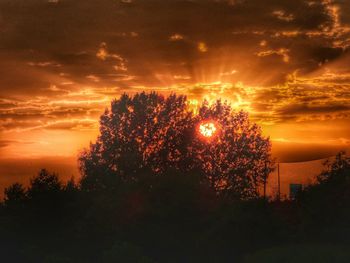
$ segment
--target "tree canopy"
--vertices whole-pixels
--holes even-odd
[[[241,198],[250,198],[258,196],[258,188],[272,168],[269,138],[264,137],[259,126],[250,122],[247,113],[242,111],[235,112],[229,103],[219,100],[211,104],[205,100],[200,106],[197,115],[189,110],[186,97],[173,94],[167,97],[153,92],[148,94],[143,92],[132,96],[124,94],[118,99],[112,101],[110,109],[106,109],[100,120],[100,134],[95,143],[91,143],[89,149],[84,150],[81,154],[79,160],[83,177],[82,186],[89,190],[110,187],[116,183],[126,181],[130,182],[139,180],[140,174],[149,173],[158,176],[169,170],[174,169],[185,173],[192,172],[201,174],[201,181],[208,184],[220,194]],[[215,122],[219,130],[211,140],[203,139],[198,133],[198,126],[201,122],[210,120]]]

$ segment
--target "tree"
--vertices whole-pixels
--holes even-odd
[[[350,211],[349,207],[350,197],[350,157],[346,157],[345,152],[341,152],[336,155],[334,160],[328,160],[324,163],[325,169],[317,178],[318,183],[306,187],[300,194],[297,199],[302,209],[303,220],[307,223],[304,224],[308,230],[313,230],[319,234],[326,233],[326,235],[332,235],[337,238],[341,238],[342,234],[345,230],[340,227],[348,227],[350,219]]]
[[[4,204],[9,207],[12,206],[17,206],[23,204],[26,199],[27,199],[27,195],[26,190],[23,186],[23,185],[18,183],[14,183],[14,184],[6,188],[5,187],[4,194],[5,194],[4,199]]]
[[[267,176],[273,170],[273,162],[270,155],[271,145],[268,138],[265,138],[261,133],[260,127],[256,124],[250,122],[248,113],[241,111],[235,113],[227,102],[223,103],[219,100],[211,105],[205,100],[199,109],[199,113],[196,117],[196,123],[200,123],[207,120],[215,120],[218,131],[218,135],[212,140],[208,142],[196,136],[193,143],[194,147],[195,160],[200,170],[204,172],[212,187],[222,194],[233,197],[246,198],[257,197],[259,194],[259,185],[263,184]]]
[[[121,96],[119,100],[112,101],[110,110],[106,110],[100,120],[100,134],[95,143],[91,143],[89,148],[82,152],[79,159],[82,176],[82,188],[89,190],[103,189],[117,185],[121,182],[137,182],[142,174],[149,172],[158,176],[163,174],[172,169],[180,170],[184,174],[189,172],[202,174],[202,183],[208,183],[220,194],[236,198],[250,198],[258,196],[258,187],[272,168],[270,160],[270,144],[269,139],[262,136],[260,128],[255,124],[250,123],[247,112],[234,112],[230,105],[219,100],[211,105],[206,101],[199,107],[199,112],[196,116],[188,109],[186,97],[173,94],[168,97],[153,93],[140,93],[132,97],[125,94]],[[219,127],[219,131],[213,140],[209,141],[201,139],[198,135],[197,128],[200,123],[207,120],[214,120]],[[270,163],[266,170],[266,163]]]
[[[125,94],[118,100],[112,101],[110,111],[107,109],[100,119],[100,134],[96,142],[90,145],[90,149],[83,151],[80,157],[80,168],[83,175],[82,185],[89,188],[104,187],[106,183],[112,185],[115,179],[126,181],[135,181],[140,173],[147,170],[157,173],[162,173],[167,169],[174,167],[178,169],[187,169],[188,157],[188,149],[187,149],[193,128],[193,120],[192,113],[187,110],[186,97],[173,95],[166,98],[153,92],[148,94],[144,93],[136,94],[133,98]]]
[[[59,180],[58,175],[54,173],[50,173],[45,169],[41,169],[36,177],[32,178],[30,181],[30,185],[28,189],[28,194],[29,198],[33,199],[34,198],[39,198],[41,197],[46,198],[51,195],[55,195],[61,191],[62,189],[62,184]]]
[[[326,168],[317,178],[318,182],[322,184],[323,183],[329,183],[333,181],[342,181],[342,183],[349,182],[350,178],[350,157],[346,156],[345,152],[339,152],[336,156],[335,160],[331,163],[328,159],[324,164]]]

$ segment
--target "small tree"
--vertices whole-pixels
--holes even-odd
[[[30,185],[28,189],[28,197],[32,199],[38,198],[42,198],[45,199],[51,196],[54,196],[58,194],[62,189],[62,184],[59,180],[58,176],[54,173],[50,173],[45,169],[41,169],[38,174],[38,175],[31,179],[30,181]]]
[[[344,152],[339,152],[334,160],[328,160],[324,163],[325,169],[319,176],[317,176],[318,183],[309,186],[301,192],[300,196],[298,196],[298,200],[303,210],[302,214],[306,223],[308,228],[312,229],[322,227],[321,229],[334,229],[331,231],[338,231],[335,229],[343,225],[348,225],[350,218],[350,211],[348,205],[350,201],[350,158],[346,156]]]
[[[345,152],[339,152],[336,156],[335,160],[331,163],[328,159],[324,164],[326,168],[317,178],[320,183],[325,183],[335,181],[341,181],[345,182],[350,180],[350,157],[346,157]]]
[[[13,206],[17,206],[24,203],[24,202],[27,198],[27,195],[26,190],[23,186],[23,185],[18,183],[14,183],[14,184],[4,189],[4,204],[8,207]]]

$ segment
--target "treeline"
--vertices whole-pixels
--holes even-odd
[[[0,209],[0,246],[2,262],[69,263],[156,262],[160,263],[189,262],[349,262],[350,226],[350,159],[341,153],[334,162],[327,164],[325,171],[318,178],[318,183],[303,190],[296,200],[280,201],[257,198],[248,200],[228,199],[220,195],[208,184],[204,183],[197,173],[185,174],[175,170],[167,172],[159,176],[146,172],[138,174],[139,181],[120,181],[98,188],[87,187],[83,180],[76,182],[71,180],[66,183],[60,181],[58,175],[42,170],[31,180],[28,188],[16,183],[5,189],[5,196]]]
[[[275,165],[270,153],[271,145],[269,138],[263,136],[260,127],[249,120],[247,113],[234,111],[228,103],[219,100],[212,104],[205,101],[199,107],[197,115],[189,111],[186,97],[173,94],[166,98],[156,93],[141,93],[133,96],[125,94],[113,102],[100,118],[100,133],[95,142],[79,156],[81,180],[62,183],[57,175],[42,169],[30,182],[28,188],[17,183],[5,189],[5,197],[0,207],[0,246],[1,258],[4,262],[35,263],[136,263],[155,262],[159,263],[254,262],[330,262],[349,262],[350,256],[347,247],[350,241],[350,190],[349,159],[341,153],[319,177],[319,183],[304,190],[296,200],[283,202],[261,199],[258,191]],[[209,138],[198,133],[198,127],[207,122],[217,126],[217,132]],[[296,248],[295,244],[304,244]]]

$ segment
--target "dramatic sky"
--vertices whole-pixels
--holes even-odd
[[[98,117],[109,104],[110,100],[125,92],[129,93],[154,90],[167,94],[173,92],[186,94],[194,105],[204,98],[211,100],[221,98],[229,100],[235,108],[249,111],[252,119],[261,125],[265,134],[272,137],[274,154],[282,160],[307,160],[327,157],[342,149],[349,149],[350,142],[350,0],[109,0],[0,0],[0,157],[7,165],[17,158],[17,165],[24,160],[36,158],[70,158],[74,161],[78,152],[97,136],[98,130]]]

